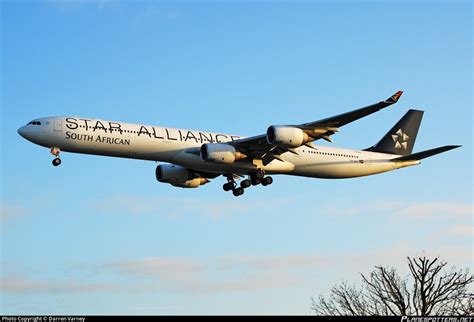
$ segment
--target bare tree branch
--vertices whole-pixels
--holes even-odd
[[[312,309],[316,314],[325,315],[414,315],[422,316],[434,315],[474,315],[474,294],[471,289],[473,278],[468,269],[462,270],[456,270],[453,266],[450,270],[446,270],[447,262],[436,257],[432,260],[424,256],[416,258],[406,257],[410,274],[402,279],[395,269],[377,266],[368,276],[361,274],[362,284],[359,289],[344,282],[332,287],[330,295],[327,299],[321,294],[317,300],[312,298]]]

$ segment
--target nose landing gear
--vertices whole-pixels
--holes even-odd
[[[52,162],[53,166],[59,166],[61,164],[61,160],[59,156],[60,152],[60,149],[56,147],[52,147],[50,153],[56,157],[54,158]]]

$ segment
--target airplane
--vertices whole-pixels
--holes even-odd
[[[266,186],[272,184],[273,179],[269,174],[289,175],[333,179],[366,176],[420,164],[422,159],[460,147],[459,145],[449,145],[411,154],[424,111],[411,109],[396,123],[378,143],[363,150],[357,150],[318,145],[312,142],[321,139],[332,142],[331,136],[340,131],[341,127],[397,103],[403,92],[398,91],[386,100],[339,115],[312,122],[295,125],[270,125],[265,134],[249,137],[218,133],[144,125],[77,117],[49,117],[36,119],[18,129],[18,133],[24,138],[38,145],[49,148],[54,158],[52,163],[55,167],[61,164],[60,151],[163,162],[156,167],[156,179],[160,182],[183,188],[197,188],[222,175],[228,180],[223,186],[224,191],[232,191],[234,196],[241,196],[248,187],[259,185]]]

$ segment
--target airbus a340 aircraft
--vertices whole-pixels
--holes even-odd
[[[420,164],[420,160],[458,147],[454,145],[445,146],[412,154],[423,111],[410,109],[377,144],[364,150],[354,150],[316,145],[312,142],[321,139],[332,142],[331,135],[335,134],[343,126],[387,107],[397,102],[403,91],[399,91],[386,100],[375,104],[321,120],[297,125],[271,125],[264,134],[246,138],[234,135],[170,128],[75,117],[52,117],[36,119],[18,129],[18,133],[27,140],[50,149],[55,158],[52,162],[55,167],[61,164],[60,151],[157,161],[170,163],[158,165],[156,169],[156,179],[161,182],[184,188],[196,188],[221,175],[228,179],[223,186],[224,191],[232,191],[235,196],[243,195],[244,189],[254,185],[270,185],[274,180],[266,174],[281,174],[321,178],[347,178],[371,175]],[[235,182],[241,179],[240,186]]]

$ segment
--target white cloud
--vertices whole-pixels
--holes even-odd
[[[312,290],[321,285],[327,285],[337,283],[344,279],[356,283],[360,283],[360,273],[368,273],[377,265],[394,267],[403,275],[408,273],[406,262],[407,256],[417,256],[422,253],[428,256],[440,256],[448,261],[448,263],[462,267],[469,264],[470,249],[445,247],[441,249],[423,250],[414,251],[410,242],[395,244],[385,249],[359,253],[350,252],[344,253],[309,253],[278,255],[257,255],[229,256],[206,259],[164,258],[149,258],[142,260],[131,260],[106,264],[104,267],[126,278],[133,276],[136,282],[145,282],[159,288],[163,287],[171,291],[192,294],[227,292],[242,292],[281,288],[294,288]]]
[[[473,227],[472,223],[460,223],[456,224],[450,225],[443,229],[438,230],[431,235],[431,240],[442,240],[447,238],[451,240],[455,238],[473,238]]]
[[[402,207],[394,212],[394,216],[399,217],[413,219],[442,219],[451,218],[468,217],[472,217],[474,210],[474,205],[471,204],[446,202],[427,202],[423,203],[414,203],[407,206]]]
[[[130,276],[140,279],[156,281],[156,287],[164,287],[173,291],[194,294],[200,293],[244,291],[295,286],[301,285],[300,277],[288,273],[284,266],[274,266],[278,262],[287,260],[285,258],[273,257],[257,261],[257,257],[245,257],[201,259],[163,258],[149,258],[141,260],[133,260],[109,263],[103,267],[111,270],[126,277]],[[290,256],[295,263],[289,265],[295,269],[296,262],[300,262],[303,257],[295,261],[294,256]]]
[[[91,203],[89,207],[105,213],[125,213],[134,215],[153,214],[163,214],[173,217],[196,213],[205,214],[213,218],[220,218],[233,215],[249,213],[256,208],[268,211],[280,210],[295,201],[291,198],[274,200],[270,203],[259,199],[248,200],[244,203],[240,200],[215,200],[211,202],[187,196],[182,198],[172,197],[153,197],[129,194],[127,195],[117,195]],[[417,202],[413,203],[384,201],[379,201],[371,204],[341,205],[336,206],[332,204],[320,205],[324,213],[332,215],[349,216],[378,215],[382,213],[395,219],[409,220],[429,220],[462,219],[471,218],[474,212],[474,204],[450,202]]]
[[[190,275],[198,273],[203,269],[202,264],[191,259],[177,258],[146,258],[146,259],[135,261],[130,260],[126,261],[119,261],[106,264],[104,267],[124,273],[144,276],[157,277],[172,278],[176,276]]]
[[[254,292],[262,290],[285,289],[295,289],[303,293],[324,291],[344,279],[356,284],[360,283],[360,273],[368,273],[377,265],[394,267],[403,275],[408,273],[406,257],[411,256],[425,255],[429,257],[438,256],[448,261],[448,266],[469,267],[472,255],[470,248],[454,247],[445,246],[428,250],[413,250],[413,246],[409,241],[394,244],[389,247],[367,252],[315,253],[284,254],[278,255],[248,255],[224,256],[208,258],[154,257],[107,262],[100,265],[81,265],[82,269],[93,271],[96,279],[114,274],[113,283],[105,283],[32,279],[21,275],[11,274],[0,279],[0,291],[9,294],[56,294],[69,294],[98,292],[98,293],[122,291],[133,292],[156,292],[162,290],[190,295],[213,294],[241,292]]]
[[[318,254],[295,254],[283,256],[232,256],[219,258],[221,269],[228,269],[236,266],[256,271],[268,271],[277,268],[281,270],[301,269],[317,267],[324,267],[326,268],[337,261],[336,257],[330,255]]]
[[[221,218],[227,216],[248,213],[257,207],[265,211],[271,211],[280,208],[287,204],[291,203],[291,199],[282,199],[270,203],[260,200],[255,200],[247,202],[242,202],[238,200],[216,200],[211,202],[191,197],[180,198],[172,197],[153,197],[137,195],[119,195],[91,203],[89,207],[104,213],[125,213],[134,215],[157,214],[161,214],[173,217],[198,213],[207,215],[213,218]]]
[[[5,276],[0,279],[0,290],[4,293],[13,293],[17,294],[34,293],[79,293],[102,292],[110,292],[118,290],[119,287],[117,285],[101,283],[80,283],[72,281],[37,281],[22,275],[18,275]]]
[[[330,213],[331,215],[352,216],[379,214],[383,214],[390,215],[397,219],[410,220],[435,220],[472,218],[474,211],[474,204],[455,202],[417,202],[409,203],[405,202],[383,201],[379,201],[370,204],[352,205],[328,205],[324,208],[326,213]]]
[[[0,222],[2,225],[11,220],[19,217],[24,215],[28,212],[26,208],[19,206],[13,205],[4,201],[0,201]]]
[[[452,236],[472,237],[473,235],[473,226],[468,224],[459,224],[451,226],[447,229],[447,233]]]

